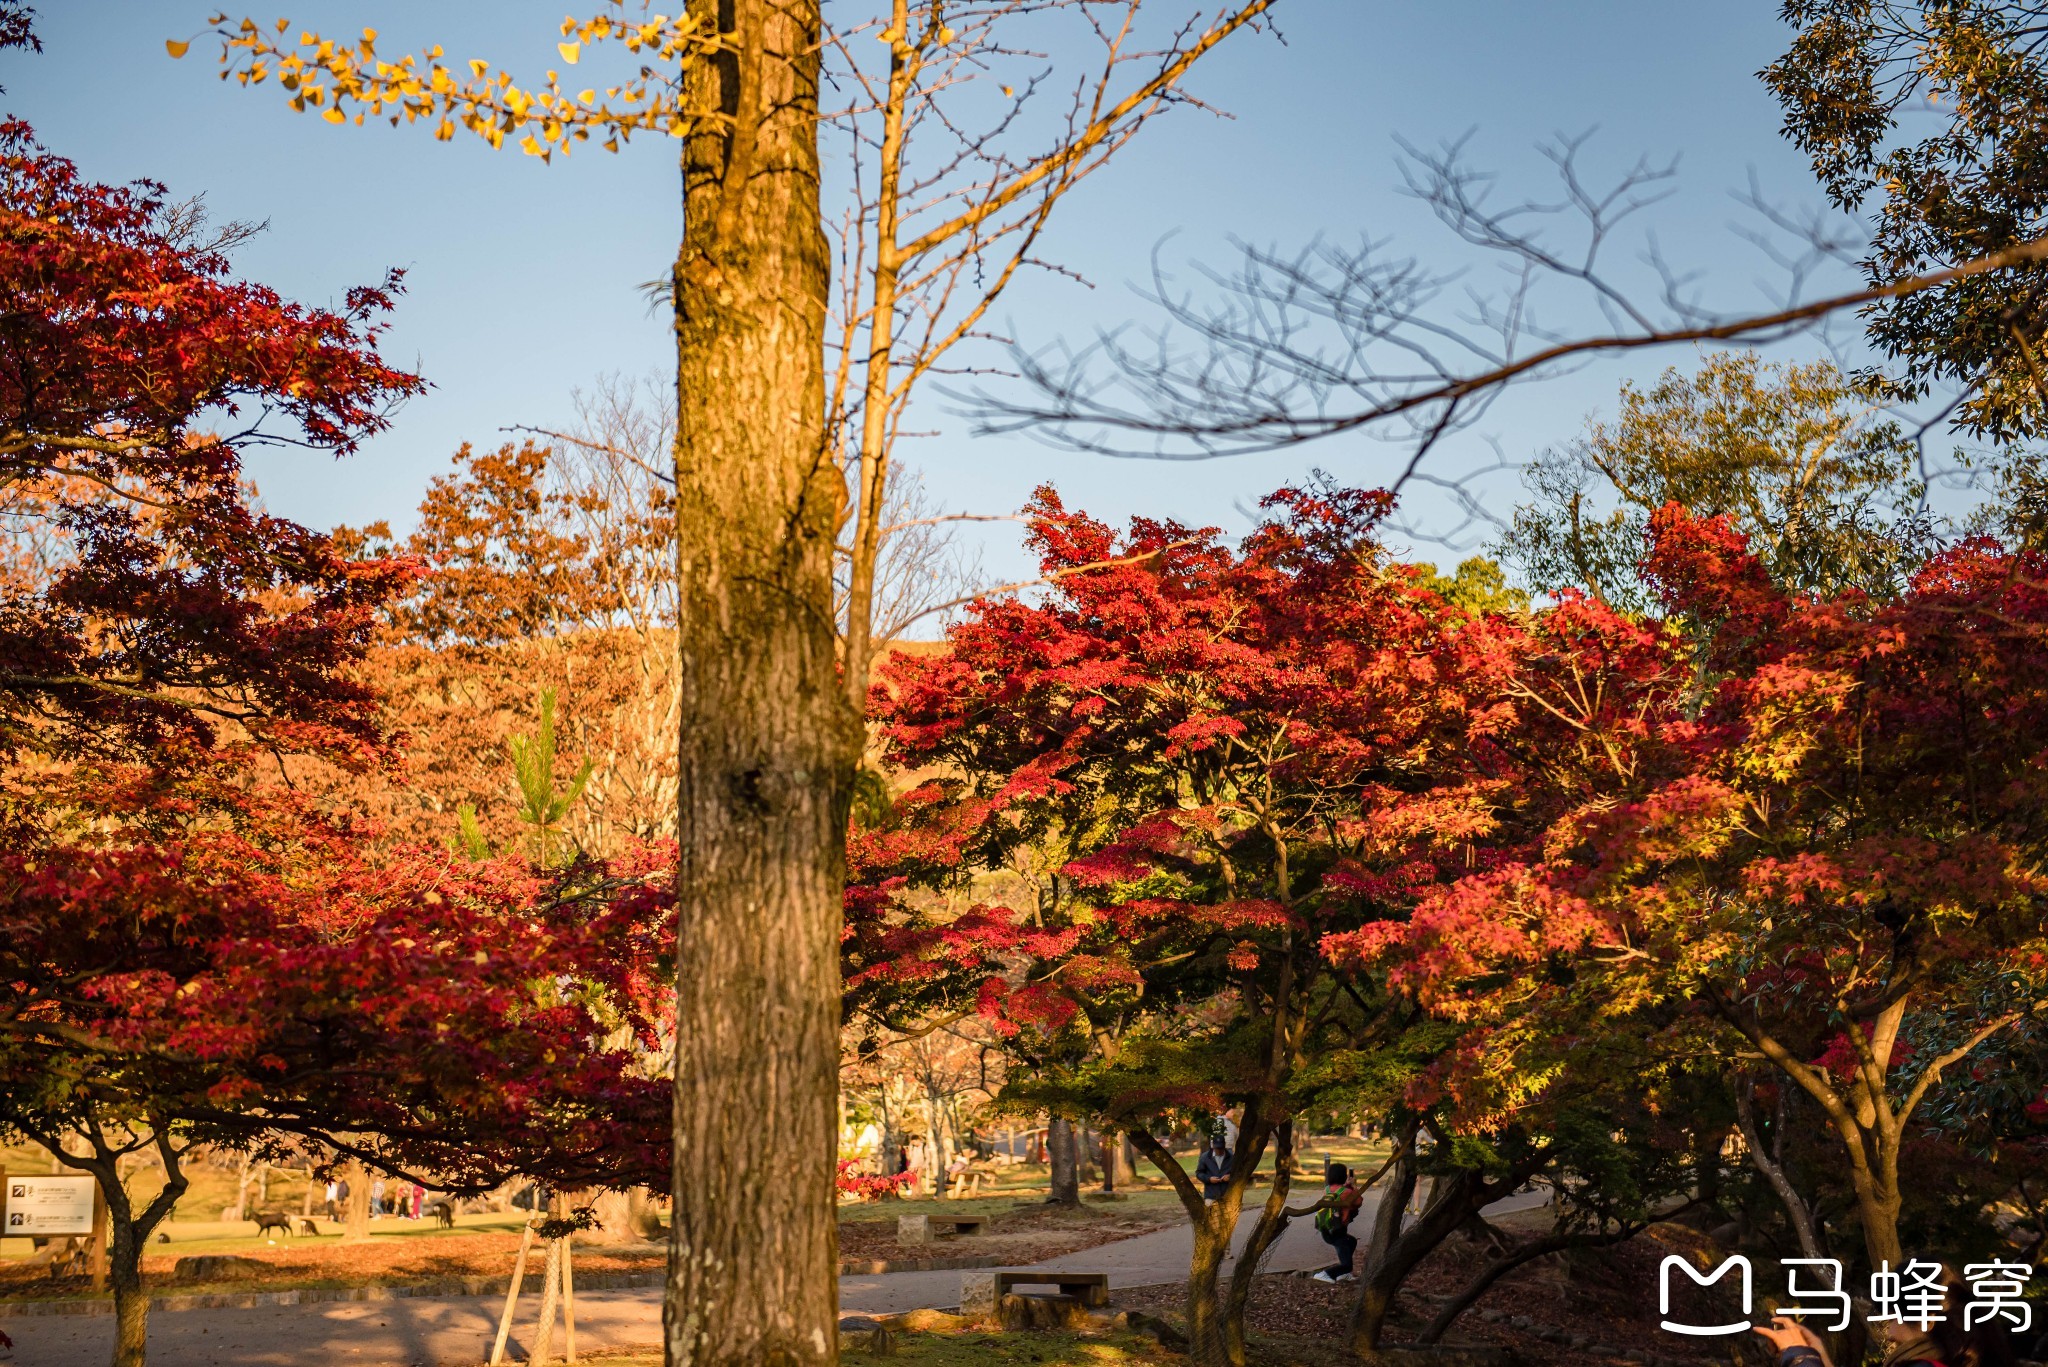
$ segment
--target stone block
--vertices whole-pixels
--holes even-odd
[[[996,1273],[988,1272],[971,1272],[961,1275],[960,1314],[964,1319],[981,1322],[992,1321],[996,1318],[997,1306]]]
[[[900,1245],[911,1246],[927,1245],[932,1241],[931,1218],[927,1215],[899,1215],[897,1222],[897,1241]]]

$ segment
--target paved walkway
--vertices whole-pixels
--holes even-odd
[[[482,1363],[489,1351],[503,1294],[493,1297],[412,1298],[285,1307],[160,1313],[150,1316],[151,1367],[294,1367],[332,1363],[355,1367],[439,1367]],[[1046,1268],[1108,1272],[1112,1287],[1154,1285],[1184,1278],[1191,1249],[1191,1231],[1184,1225],[1045,1261]],[[0,1325],[17,1343],[12,1367],[104,1367],[110,1356],[114,1328],[111,1316],[0,1318]],[[577,1296],[579,1349],[656,1345],[660,1335],[660,1289],[581,1293]],[[841,1277],[840,1301],[844,1313],[885,1313],[958,1304],[961,1271]],[[1325,1265],[1329,1253],[1308,1219],[1293,1220],[1266,1260],[1267,1271],[1292,1271]],[[1495,1213],[1541,1205],[1548,1195],[1533,1193],[1508,1199],[1488,1209]],[[1236,1250],[1248,1237],[1257,1212],[1245,1213],[1236,1231]],[[537,1298],[529,1295],[520,1302],[529,1328],[537,1309]],[[1370,1197],[1355,1229],[1368,1228],[1377,1197]],[[513,1359],[524,1359],[520,1335],[515,1331]]]

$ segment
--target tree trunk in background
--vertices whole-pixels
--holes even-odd
[[[352,1160],[343,1168],[343,1178],[348,1182],[349,1192],[344,1206],[345,1240],[352,1242],[366,1241],[369,1235],[370,1174],[360,1161]]]
[[[1053,1118],[1048,1128],[1047,1142],[1050,1171],[1050,1203],[1072,1207],[1080,1204],[1077,1132],[1072,1122],[1063,1118]]]
[[[677,1010],[672,1233],[664,1322],[668,1367],[789,1367],[836,1362],[835,1111],[845,822],[862,733],[837,674],[831,566],[845,486],[825,447],[822,343],[830,256],[819,218],[816,119],[820,29],[818,0],[690,0],[689,13],[726,35],[729,51],[684,64],[685,106],[726,111],[683,141],[683,239],[674,270],[678,372],[676,475],[680,680]]]
[[[594,1227],[578,1236],[585,1242],[604,1244],[620,1244],[636,1242],[642,1237],[636,1224],[632,1192],[619,1190],[595,1190],[584,1194],[595,1221]]]
[[[1112,1194],[1127,1190],[1135,1183],[1135,1155],[1131,1142],[1125,1133],[1103,1133],[1100,1142],[1100,1150],[1103,1155],[1103,1171],[1102,1192]]]

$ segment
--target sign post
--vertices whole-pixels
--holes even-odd
[[[105,1291],[108,1269],[108,1252],[110,1217],[104,1194],[96,1179],[92,1179],[91,1239],[88,1256],[92,1291],[96,1294]]]
[[[41,1239],[73,1239],[84,1235],[88,1241],[87,1258],[94,1292],[104,1291],[107,1271],[108,1212],[96,1178],[89,1176],[10,1176],[0,1168],[0,1237],[23,1237]]]
[[[45,1237],[93,1234],[103,1222],[94,1218],[99,1210],[97,1181],[91,1176],[33,1176],[0,1174],[0,1223],[0,1234],[15,1237]]]

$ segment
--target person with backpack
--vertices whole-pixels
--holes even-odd
[[[1357,1280],[1353,1268],[1358,1239],[1348,1230],[1363,1203],[1363,1191],[1353,1180],[1349,1169],[1342,1163],[1331,1163],[1327,1170],[1325,1191],[1314,1212],[1315,1226],[1323,1240],[1333,1247],[1337,1260],[1331,1267],[1315,1272],[1313,1279],[1324,1284]]]

